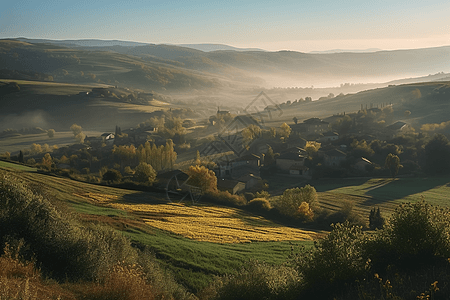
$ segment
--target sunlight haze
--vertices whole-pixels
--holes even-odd
[[[14,38],[19,37],[53,39],[83,39],[124,40],[158,44],[209,43],[225,44],[237,47],[253,47],[270,51],[287,50],[304,52],[337,49],[348,49],[353,50],[375,48],[386,50],[414,48],[436,47],[450,44],[450,28],[448,20],[450,5],[447,1],[389,1],[365,2],[348,0],[339,2],[331,1],[284,1],[280,4],[273,1],[222,1],[213,3],[206,1],[71,1],[47,1],[9,1],[3,4],[0,13],[0,38]]]

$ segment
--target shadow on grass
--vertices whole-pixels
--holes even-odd
[[[365,194],[374,198],[367,201],[374,202],[373,204],[378,204],[383,202],[401,199],[406,197],[412,195],[425,192],[434,188],[445,185],[450,187],[450,177],[430,177],[426,178],[401,178],[393,179],[386,184],[379,185],[372,189]]]
[[[138,192],[136,193],[132,193],[123,195],[122,198],[118,203],[131,204],[166,204],[170,202],[165,198],[165,193],[145,192]]]
[[[365,183],[370,179],[368,178],[346,178],[344,179],[327,179],[311,181],[310,185],[311,185],[315,188],[317,192],[325,192],[340,188],[351,186],[357,186],[361,185]]]

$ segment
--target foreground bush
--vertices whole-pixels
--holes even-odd
[[[187,299],[191,296],[166,273],[149,253],[142,252],[131,246],[128,239],[114,231],[103,227],[82,225],[59,211],[47,200],[40,195],[34,193],[23,183],[13,177],[0,173],[0,245],[9,244],[24,261],[34,261],[37,269],[41,270],[43,276],[67,283],[69,290],[74,290],[73,294],[83,296],[79,299]],[[14,283],[8,280],[6,286],[9,290]],[[24,274],[25,279],[35,276]],[[5,285],[5,278],[1,281]],[[6,257],[8,252],[4,251]]]
[[[334,225],[333,229],[327,237],[315,244],[315,249],[303,252],[296,260],[298,270],[303,276],[303,280],[304,288],[308,295],[314,295],[318,297],[324,297],[329,296],[328,293],[341,289],[345,284],[353,282],[364,277],[369,267],[367,258],[364,256],[366,243],[366,237],[362,231],[361,227],[353,226],[347,223]]]
[[[210,191],[205,193],[202,197],[202,201],[223,205],[235,207],[243,206],[247,204],[247,203],[246,199],[242,196],[238,195],[232,195],[230,192],[226,191],[216,191],[212,192]]]
[[[205,290],[200,297],[204,299],[229,300],[254,300],[285,299],[290,299],[294,295],[289,295],[298,282],[298,274],[294,269],[284,266],[272,266],[254,261],[249,263],[237,272],[237,274],[218,278],[209,289]]]
[[[333,230],[323,239],[316,242],[312,250],[303,250],[296,254],[293,261],[296,273],[289,279],[281,279],[290,284],[281,284],[272,290],[269,284],[274,268],[251,263],[237,275],[225,277],[215,283],[209,290],[211,299],[363,299],[367,300],[384,299],[400,300],[407,299],[450,299],[450,216],[450,210],[432,206],[423,201],[417,203],[400,205],[382,229],[369,232],[363,231],[361,226],[356,226],[347,221],[342,224],[333,225]],[[280,278],[289,278],[282,275],[276,275]]]
[[[39,195],[35,194],[22,183],[8,176],[0,175],[0,246],[8,242],[13,246],[23,240],[26,246],[21,249],[21,255],[30,260],[33,256],[44,273],[60,280],[96,280],[102,278],[111,266],[118,261],[130,262],[136,257],[136,253],[124,236],[117,234],[111,230],[95,227],[90,228],[81,226],[66,216],[57,211],[51,203]]]

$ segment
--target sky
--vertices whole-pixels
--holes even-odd
[[[215,43],[239,47],[253,47],[271,51],[288,50],[305,52],[338,49],[361,49],[376,48],[385,50],[423,48],[450,45],[450,0],[408,0],[379,0],[375,1],[347,0],[324,0],[268,1],[147,1],[131,0],[127,1],[105,0],[46,0],[32,1],[17,0],[15,1],[3,1],[0,11],[0,38],[14,38],[18,37],[56,39],[84,39],[123,40],[159,44],[163,43],[174,44]]]

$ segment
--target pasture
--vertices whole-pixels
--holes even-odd
[[[0,153],[9,152],[13,154],[22,150],[30,149],[31,145],[34,143],[42,145],[47,144],[51,147],[55,145],[59,147],[71,145],[76,143],[73,133],[70,131],[57,131],[53,138],[49,138],[46,133],[34,134],[27,134],[17,135],[5,137],[0,138]],[[104,132],[98,131],[82,131],[88,136],[99,136]]]
[[[450,177],[412,177],[410,178],[364,178],[342,179],[317,180],[310,183],[317,190],[319,201],[323,207],[334,210],[341,206],[344,201],[349,201],[355,205],[355,210],[367,216],[371,208],[376,207],[381,207],[383,212],[390,214],[398,204],[405,202],[415,202],[423,198],[432,205],[450,206]]]
[[[302,246],[312,247],[314,240],[320,238],[325,233],[307,229],[287,227],[245,212],[239,209],[201,203],[196,206],[167,203],[164,193],[135,191],[85,183],[63,178],[32,172],[12,171],[11,163],[3,163],[0,167],[22,180],[56,204],[61,209],[70,211],[86,223],[112,227],[131,239],[137,246],[148,248],[166,268],[172,271],[176,278],[192,291],[196,292],[207,286],[213,276],[233,273],[249,260],[258,260],[273,264],[281,264],[287,261],[292,253],[300,250]],[[447,197],[450,191],[450,178],[440,177],[428,178],[369,178],[320,180],[309,182],[316,188],[321,206],[335,212],[343,207],[345,202],[352,202],[355,211],[365,218],[372,207],[380,207],[383,215],[388,216],[399,203],[406,201],[416,201],[423,197],[432,204],[448,206]]]
[[[191,206],[168,204],[164,194],[129,190],[85,183],[54,176],[31,172],[14,171],[3,169],[19,179],[24,181],[35,190],[41,193],[61,209],[71,212],[86,223],[112,227],[131,239],[136,244],[149,249],[163,265],[172,271],[176,279],[193,291],[198,291],[207,286],[214,276],[232,273],[249,260],[258,260],[273,264],[285,263],[292,251],[299,251],[301,246],[312,247],[313,240],[321,236],[321,232],[286,227],[247,213],[237,209],[204,204]],[[188,227],[186,222],[190,222]]]

